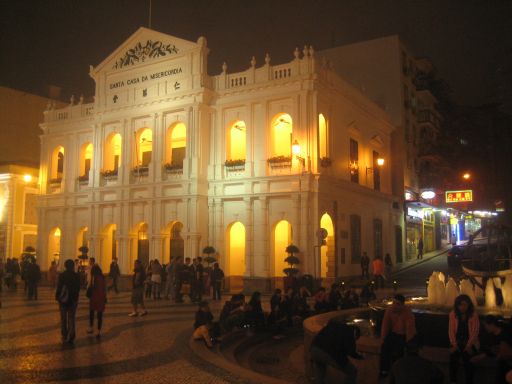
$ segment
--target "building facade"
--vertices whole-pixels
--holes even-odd
[[[114,256],[118,258],[123,273],[128,274],[135,259],[169,261],[171,256],[197,257],[208,244],[216,248],[218,259],[232,289],[247,287],[267,290],[279,284],[285,267],[286,247],[292,243],[300,248],[301,272],[328,279],[359,273],[359,258],[364,250],[370,255],[395,254],[403,249],[403,211],[392,193],[391,176],[391,137],[394,127],[386,113],[356,89],[316,59],[313,48],[296,49],[290,62],[274,66],[268,54],[260,67],[253,58],[247,71],[228,74],[226,64],[218,76],[207,75],[207,39],[192,42],[141,28],[90,73],[96,84],[95,103],[86,104],[81,100],[65,108],[47,110],[42,124],[40,226],[38,246],[45,258],[44,269],[54,259],[75,258],[82,244],[88,245],[92,254],[105,270]],[[319,238],[320,227],[328,231],[324,246]]]

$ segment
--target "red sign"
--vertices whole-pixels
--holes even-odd
[[[472,190],[462,190],[458,191],[446,191],[445,194],[446,199],[446,203],[454,203],[465,202],[469,202],[473,201]]]

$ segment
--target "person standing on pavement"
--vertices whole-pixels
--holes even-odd
[[[50,285],[51,288],[55,288],[56,287],[57,275],[57,265],[55,261],[52,261],[50,267],[48,271],[48,281]]]
[[[193,287],[193,297],[194,301],[198,302],[202,302],[202,296],[204,288],[203,280],[203,276],[204,270],[202,263],[202,257],[198,257],[194,259],[192,268],[193,272],[193,277],[192,281]]]
[[[420,237],[418,241],[417,248],[418,252],[417,259],[422,259],[423,257],[423,248],[424,246],[423,239],[420,235]]]
[[[385,275],[387,279],[390,279],[392,274],[392,269],[393,265],[391,257],[389,253],[386,253],[384,260],[385,270]]]
[[[41,273],[39,265],[36,263],[36,259],[32,256],[28,261],[25,267],[25,280],[27,285],[28,295],[28,300],[33,300],[31,299],[37,300],[38,296],[38,284],[41,278]]]
[[[118,282],[121,275],[119,266],[117,262],[117,258],[113,258],[112,263],[111,261],[109,272],[109,276],[112,281],[112,283],[108,288],[108,290],[114,289],[115,293],[119,293],[118,286]]]
[[[151,267],[151,283],[153,300],[160,300],[161,298],[161,284],[162,280],[161,277],[163,269],[158,259],[155,259],[152,264]]]
[[[365,279],[363,278],[369,279],[369,268],[370,260],[366,252],[363,252],[363,254],[360,261],[362,278]]]
[[[80,282],[79,275],[74,270],[74,261],[70,259],[65,261],[64,266],[65,270],[59,275],[55,297],[59,304],[61,319],[61,329],[62,343],[73,345],[76,334],[75,329],[75,324],[76,310],[78,305],[80,286]]]
[[[214,263],[213,269],[211,273],[211,280],[213,288],[213,300],[221,300],[221,291],[222,283],[224,279],[224,272],[220,268],[218,263]]]
[[[415,319],[411,309],[405,305],[405,296],[398,294],[395,295],[392,303],[385,311],[381,329],[380,377],[386,377],[389,373],[390,369],[393,363],[404,355],[406,343],[411,342],[416,335]]]
[[[321,384],[325,383],[325,378],[328,366],[341,371],[346,375],[345,383],[350,384],[355,384],[357,381],[357,368],[350,362],[349,357],[362,360],[363,356],[356,352],[356,341],[360,336],[360,331],[358,327],[352,325],[348,325],[336,319],[331,319],[327,325],[316,335],[312,342],[310,350],[311,360],[313,364],[314,382]]]
[[[170,260],[165,269],[166,277],[166,284],[165,288],[164,297],[166,300],[170,300],[170,298],[174,296],[173,292],[174,288],[174,276],[175,263],[173,258],[171,255]]]
[[[89,327],[87,331],[88,335],[93,333],[93,329],[95,313],[97,314],[97,327],[96,338],[100,338],[101,331],[103,320],[103,314],[105,310],[105,305],[107,300],[105,279],[103,273],[101,269],[98,265],[94,265],[91,270],[91,276],[92,280],[91,287],[92,287],[90,300],[89,303]]]
[[[143,316],[147,315],[147,312],[143,302],[144,298],[144,284],[146,277],[145,271],[141,261],[137,259],[134,266],[134,273],[132,279],[132,293],[131,302],[133,307],[133,311],[128,315],[131,317],[138,316]],[[139,315],[138,311],[138,307],[141,306],[142,311]]]
[[[380,288],[384,288],[384,264],[381,258],[382,257],[376,256],[373,261],[372,264],[373,277],[374,277],[376,289]]]

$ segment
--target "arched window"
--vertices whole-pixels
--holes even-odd
[[[327,230],[327,237],[325,240],[325,244],[321,248],[321,263],[320,270],[322,278],[329,277],[335,277],[335,271],[333,271],[329,268],[329,264],[335,263],[334,242],[334,232],[333,223],[331,217],[326,212],[321,218],[320,227]]]
[[[278,115],[272,120],[271,129],[271,151],[272,157],[279,156],[291,156],[291,152],[292,136],[293,128],[292,119],[290,115],[282,113]]]
[[[148,225],[145,223],[141,223],[138,227],[137,236],[137,259],[141,261],[141,262],[146,268],[149,264],[149,246],[148,229]]]
[[[135,166],[147,167],[151,161],[152,155],[152,133],[151,129],[147,128],[143,128],[138,131],[136,135],[136,162]]]
[[[185,124],[180,122],[176,123],[168,128],[166,136],[166,163],[174,164],[178,165],[182,165],[183,161],[186,156],[186,140],[187,130]]]
[[[226,160],[246,160],[246,124],[242,121],[237,121],[229,127],[227,134],[227,149]]]
[[[105,150],[104,165],[103,163],[104,170],[117,171],[121,163],[122,139],[120,133],[113,133],[109,135],[106,141]]]
[[[64,149],[61,145],[53,150],[52,157],[50,173],[50,179],[57,181],[61,181],[63,176],[64,168]]]
[[[320,159],[325,158],[329,158],[328,141],[328,136],[327,123],[325,118],[323,114],[319,114],[318,121],[318,129],[319,151],[319,157]]]
[[[48,238],[48,267],[50,266],[52,261],[55,261],[58,266],[60,258],[61,250],[61,231],[59,227],[54,227],[50,232]]]
[[[80,152],[79,171],[79,176],[87,180],[89,176],[89,172],[91,168],[93,156],[93,147],[91,143],[86,143],[82,145]]]
[[[109,224],[105,226],[102,233],[104,236],[102,244],[102,252],[100,260],[96,260],[101,266],[104,271],[108,271],[110,264],[114,258],[117,258],[117,246],[116,231],[117,227],[116,224]]]

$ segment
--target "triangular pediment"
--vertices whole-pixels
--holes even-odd
[[[199,48],[200,44],[182,39],[146,28],[141,27],[102,62],[91,71],[93,74],[103,71],[107,72],[130,68],[152,61],[157,61],[160,59],[180,55],[185,52],[190,50]]]

